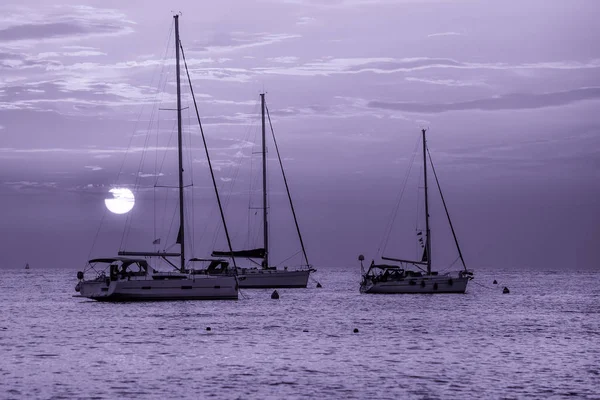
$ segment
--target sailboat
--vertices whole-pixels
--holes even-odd
[[[432,270],[430,223],[427,173],[428,169],[427,156],[429,152],[427,147],[426,136],[426,129],[422,129],[424,197],[425,207],[425,232],[418,232],[419,240],[422,244],[423,250],[421,259],[416,261],[381,256],[382,260],[391,261],[396,264],[376,264],[372,261],[366,273],[363,264],[364,256],[360,254],[361,272],[362,278],[360,286],[360,293],[397,294],[406,294],[465,293],[469,279],[473,279],[473,272],[467,269],[464,260],[450,216],[430,157],[431,166],[451,230],[458,253],[463,266],[463,270],[442,272]]]
[[[23,268],[27,270],[30,269],[30,267],[29,263],[26,263],[25,268]]]
[[[223,251],[213,251],[212,256],[217,257],[244,258],[252,261],[256,265],[249,267],[236,267],[235,271],[241,288],[307,288],[308,280],[311,272],[315,271],[309,264],[304,244],[293,204],[274,133],[271,124],[271,132],[278,157],[290,205],[301,247],[303,258],[305,264],[299,269],[293,270],[286,267],[282,270],[270,265],[269,229],[269,217],[267,197],[267,161],[266,138],[266,122],[265,117],[269,116],[265,101],[265,93],[260,94],[261,104],[262,138],[262,195],[263,243],[264,247],[246,250],[240,250],[231,252]],[[221,268],[214,271],[209,267],[208,274],[214,273],[218,274],[222,273]],[[259,264],[255,259],[262,260]]]
[[[178,171],[179,229],[176,241],[179,246],[179,252],[148,252],[118,251],[118,257],[104,257],[89,260],[86,269],[77,273],[78,283],[75,289],[81,296],[100,301],[201,300],[229,300],[238,298],[238,284],[235,275],[214,276],[206,274],[203,269],[186,268],[186,261],[207,261],[196,258],[186,259],[186,248],[183,169],[180,64],[180,49],[185,64],[185,57],[179,37],[179,15],[174,15],[175,35],[177,102]],[[147,260],[147,258],[158,257],[174,267],[174,271],[165,272],[154,269]],[[203,131],[200,123],[200,130],[202,134],[208,162],[218,203],[223,217],[221,204]],[[85,279],[85,272],[94,271],[97,275],[91,279]],[[193,98],[193,90],[186,64],[186,70],[191,93]],[[227,226],[224,226],[230,248],[231,247]],[[200,122],[197,105],[194,99],[198,121]],[[176,263],[179,258],[179,267]]]

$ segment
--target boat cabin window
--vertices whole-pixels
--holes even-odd
[[[125,278],[133,276],[145,276],[147,272],[147,265],[142,265],[136,262],[131,263],[111,264],[110,267],[110,277],[114,280],[118,278]]]
[[[228,268],[229,263],[221,260],[212,260],[206,270],[213,274],[222,273],[226,272]]]

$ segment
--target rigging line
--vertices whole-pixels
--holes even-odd
[[[382,244],[378,250],[378,253],[385,250],[389,241],[393,224],[397,216],[399,209],[400,203],[403,197],[404,192],[405,192],[408,180],[415,161],[419,140],[416,141],[415,146],[413,152],[412,157],[409,163],[409,168],[403,182],[401,191],[399,194],[397,202],[396,207],[393,211],[388,223],[386,230],[382,239]]]
[[[158,182],[158,151],[155,151],[154,176],[154,180],[155,180],[154,184],[153,193],[153,213],[154,211],[153,218],[153,243],[157,238],[157,212],[156,214],[157,206],[157,200],[156,202],[157,194],[157,190],[156,186]],[[159,140],[160,124],[160,118],[157,118],[156,131],[156,141],[155,148],[158,149]]]
[[[298,250],[298,251],[294,253],[290,256],[280,262],[276,265],[276,267],[281,265],[285,262],[289,260],[294,257],[300,253],[301,253],[301,250]]]
[[[445,272],[451,269],[454,265],[460,258],[458,255],[455,260],[454,258],[454,261],[443,269],[441,270],[438,271],[440,272]]]
[[[492,287],[487,286],[480,283],[474,280],[472,280],[472,284],[475,284],[482,287],[490,290],[494,290],[494,288]]]
[[[93,240],[92,245],[88,254],[88,261],[91,257],[91,255],[93,251],[101,229],[105,218],[107,214],[108,211],[105,206],[104,209],[101,219],[101,220]]]
[[[178,219],[179,215],[178,216],[179,209],[179,205],[178,203],[176,207],[174,207],[174,208],[172,217],[167,236],[167,238],[171,236],[171,232],[173,231],[173,227],[175,223],[175,220]],[[179,233],[179,229],[177,229],[177,237]]]
[[[248,139],[250,136],[250,132],[254,133],[252,140],[253,146],[249,149],[251,149],[249,158],[250,164],[250,173],[248,183],[248,201],[247,224],[246,247],[250,247],[251,243],[255,243],[252,239],[252,223],[254,219],[251,211],[252,205],[252,201],[253,187],[257,187],[258,183],[255,184],[254,179],[258,180],[258,175],[254,174],[255,167],[255,163],[253,155],[256,145],[258,130],[258,125],[254,124],[249,127],[248,132]],[[259,105],[256,100],[254,109],[252,115],[257,114]]]
[[[171,142],[175,136],[176,128],[177,130],[177,122],[173,120],[173,123],[170,135],[168,136],[168,140],[165,149],[160,166],[158,171],[163,171],[166,160],[167,155],[170,149]],[[165,192],[164,201],[164,209],[162,214],[163,216],[160,231],[163,232],[165,231],[166,216],[168,215],[167,211],[168,205],[168,198],[170,190],[167,189]],[[158,183],[161,177],[159,172],[156,177],[155,184],[155,190],[158,186]],[[156,150],[158,156],[158,147]],[[167,236],[165,240],[169,237]]]
[[[232,198],[236,182],[241,170],[242,162],[245,157],[243,153],[240,151],[235,160],[229,163],[226,170],[222,173],[226,176],[232,176],[232,179],[228,182],[221,183],[221,192],[225,192],[224,201],[224,209],[226,211]],[[219,224],[216,229],[213,230],[212,244],[214,250],[218,238],[221,234],[221,225]],[[211,208],[208,221],[212,221],[213,216],[219,205],[214,204]],[[250,130],[251,129],[247,128],[242,142],[248,142],[248,138]],[[201,242],[209,227],[209,225],[205,224],[203,232],[200,240]],[[232,241],[238,233],[234,232],[232,236]]]
[[[148,131],[150,130],[151,122],[155,112],[156,104],[156,100],[161,92],[160,89],[160,81],[165,69],[165,62],[169,47],[169,43],[174,29],[172,24],[170,24],[170,30],[165,47],[165,51],[163,55],[161,71],[158,80],[156,93],[154,95],[152,103],[154,105],[151,112],[151,116],[149,119],[149,126]],[[126,219],[125,228],[121,237],[120,249],[122,249],[129,236],[133,214],[129,213]],[[144,110],[144,106],[142,106],[134,127],[134,134],[132,134],[127,148],[130,149],[134,137],[137,130],[137,126],[140,121],[142,114]],[[125,163],[127,152],[122,161],[117,177],[117,181],[122,172]],[[155,70],[151,79],[151,85],[154,80],[158,69]],[[137,177],[134,186],[137,187],[138,183]],[[145,139],[148,140],[148,134]]]
[[[376,254],[380,255],[387,247],[392,228],[398,212],[401,200],[402,200],[411,171],[413,167],[420,139],[418,139],[415,144],[413,151],[412,157],[409,163],[409,167],[406,174],[402,184],[400,193],[397,197],[396,207],[392,211],[389,219],[388,220],[388,224],[385,230],[378,249]]]
[[[219,195],[219,194],[215,178],[205,137],[201,122],[196,100],[195,99],[193,89],[189,72],[184,52],[183,47],[180,40],[178,45],[181,49],[185,68],[190,88],[190,92],[192,96],[200,130],[201,133],[207,159],[216,197],[218,203],[224,230],[227,240],[229,249],[231,254],[231,258],[235,268],[237,268],[236,264],[235,257],[233,257],[233,251],[229,234],[227,227],[225,218]]]
[[[161,160],[159,165],[159,154],[160,146],[159,148],[160,126],[160,118],[157,118],[157,145],[155,150],[156,162],[155,171],[156,171],[154,184],[155,192],[161,178],[161,172],[164,168],[167,154],[176,129],[176,121],[174,121],[171,130],[171,134],[167,136],[168,140]],[[166,223],[167,208],[169,192],[167,189],[164,196],[164,210],[162,214],[160,232],[164,233],[165,221]],[[169,79],[168,78],[169,73],[165,73],[166,62],[164,62],[162,75],[165,77],[162,83],[162,89],[161,94],[165,93],[166,87]],[[164,58],[166,61],[169,45],[165,53]],[[171,33],[174,28],[174,24],[171,24]],[[155,214],[154,219],[157,224],[157,217]],[[165,246],[168,236],[164,238],[165,242]],[[167,44],[171,43],[170,36]],[[161,115],[157,111],[155,115]],[[160,108],[157,107],[159,112]]]
[[[448,209],[444,198],[438,178],[434,167],[431,155],[427,147],[427,152],[429,156],[429,159],[436,182],[440,195],[447,217],[456,246],[465,271],[467,271],[467,269],[457,238],[453,225],[451,221]]]
[[[456,256],[456,259],[452,262],[448,268],[448,269],[453,267],[456,262],[460,259],[459,255],[457,258]]]
[[[273,139],[283,178],[285,185],[288,198],[293,216],[296,228],[301,246],[303,255],[307,265],[309,264],[304,244],[298,222],[297,217],[293,203],[286,176],[282,162],[279,149],[276,140],[272,124],[268,107],[265,101],[265,107]]]
[[[191,195],[186,197],[188,204],[185,209],[185,215],[184,222],[186,225],[185,231],[189,240],[186,240],[190,248],[190,254],[194,254],[194,236],[195,218],[193,183],[194,185],[193,169],[193,165],[192,148],[193,150],[192,132],[190,120],[190,111],[189,106],[187,107],[187,130],[185,131],[186,135],[182,139],[187,142],[188,146],[186,148],[184,142],[187,154],[186,160],[187,164],[185,168],[188,172]],[[188,105],[190,101],[186,100]],[[191,220],[191,227],[190,225]]]
[[[227,170],[223,172],[225,176],[231,176],[231,180],[221,185],[221,186],[226,193],[224,204],[224,209],[227,210],[231,201],[240,172],[242,169],[242,164],[245,157],[244,153],[242,152],[243,146],[237,154],[236,152],[236,157],[233,162],[229,164]],[[248,143],[251,127],[247,127],[243,139],[243,143]],[[220,231],[220,224],[215,231],[213,240],[216,242],[216,238]],[[239,236],[239,229],[232,234],[234,240],[236,236]]]
[[[168,52],[169,47],[167,44],[163,58],[163,63],[160,75],[158,79],[157,88],[152,103],[156,105],[152,108],[148,122],[147,132],[138,168],[138,172],[134,182],[134,188],[140,190],[140,179],[141,181],[140,173],[145,157],[147,151],[150,138],[150,134],[152,123],[156,114],[158,96],[162,93],[161,88],[161,78],[164,74],[166,57]],[[133,223],[133,213],[128,213],[125,224],[125,228],[121,237],[121,242],[120,247],[123,248],[128,240],[130,235]],[[137,131],[137,124],[129,143],[128,150],[131,148],[131,143],[135,135],[135,131]],[[174,29],[171,25],[171,31],[169,34],[169,39]],[[126,155],[123,159],[123,164],[125,163]],[[166,80],[162,88],[166,85]],[[153,75],[152,81],[154,81],[154,77]]]
[[[419,185],[417,184],[416,208],[415,221],[415,231],[424,231],[424,229],[419,227],[419,219],[424,213],[423,207],[424,199],[421,203],[421,197],[423,197],[423,193],[418,189]],[[415,244],[416,253],[418,256],[422,255],[424,247],[421,247],[421,242],[417,241]],[[417,182],[422,182],[423,168],[419,167],[419,174]],[[426,235],[420,236],[423,240],[423,246],[425,245]]]

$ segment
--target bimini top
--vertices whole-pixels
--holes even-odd
[[[399,270],[404,269],[399,266],[395,265],[378,264],[380,265],[371,264],[373,265],[370,265],[370,269],[376,269],[388,270],[386,269],[393,270]]]
[[[122,262],[123,265],[129,265],[135,263],[136,263],[142,266],[146,266],[148,265],[146,260],[144,259],[138,259],[122,257],[114,257],[112,258],[102,258],[92,259],[87,262],[90,263],[112,263],[118,261]]]
[[[398,271],[404,271],[404,268],[401,267],[397,265],[377,264],[371,264],[369,267],[369,271],[373,269],[379,269],[385,271],[389,270]]]

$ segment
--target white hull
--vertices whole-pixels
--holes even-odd
[[[367,280],[367,282],[362,284],[360,288],[361,293],[390,294],[426,294],[449,293],[465,293],[469,278],[466,276],[460,276],[457,274],[446,274],[442,275],[438,275],[415,277],[408,277],[403,280],[382,281],[374,282]]]
[[[238,289],[236,278],[232,276],[198,276],[193,278],[183,279],[134,279],[130,280],[102,281],[97,280],[80,282],[79,289],[81,296],[100,301],[149,301],[172,300],[238,300]]]
[[[238,268],[238,279],[240,288],[306,288],[307,286],[310,273],[310,270],[300,270],[294,271],[270,269],[254,269]]]

